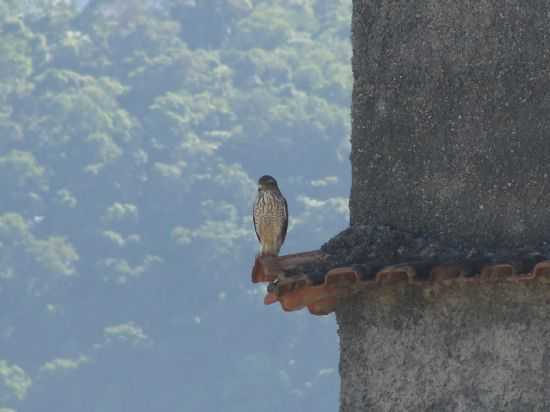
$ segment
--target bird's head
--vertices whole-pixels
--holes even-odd
[[[273,190],[278,189],[277,181],[273,177],[268,175],[264,175],[259,179],[258,184],[258,189],[261,190]]]

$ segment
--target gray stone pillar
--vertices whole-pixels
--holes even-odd
[[[477,244],[508,245],[545,240],[550,227],[550,2],[543,0],[508,1],[504,0],[419,0],[415,1],[353,0],[353,69],[354,73],[352,151],[353,180],[350,206],[352,223],[382,223],[409,230]]]
[[[507,0],[419,0],[413,1],[353,0],[354,89],[352,115],[352,191],[350,203],[352,225],[383,224],[444,240],[455,241],[481,248],[513,248],[550,240],[550,2],[546,0],[511,1]],[[540,280],[530,283],[455,284],[428,294],[425,288],[402,284],[369,290],[338,306],[337,313],[341,343],[342,411],[550,411],[550,285]]]

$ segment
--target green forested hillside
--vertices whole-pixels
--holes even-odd
[[[250,268],[258,247],[251,224],[250,211],[258,177],[267,173],[276,176],[289,202],[291,225],[283,253],[314,249],[347,224],[349,183],[349,113],[351,82],[349,31],[351,0],[92,0],[81,4],[51,0],[0,0],[0,411],[133,411],[335,411],[338,394],[336,327],[333,318],[313,318],[305,313],[284,314],[278,307],[263,307],[263,288],[250,284]]]

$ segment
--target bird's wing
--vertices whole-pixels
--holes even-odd
[[[288,213],[288,207],[286,199],[282,197],[284,209],[284,218],[282,226],[281,237],[281,244],[284,242],[286,237],[288,225],[288,218],[289,220]]]
[[[260,235],[259,235],[258,231],[258,227],[255,219],[256,215],[257,201],[254,205],[252,214],[254,227],[255,232],[259,242],[261,243]]]

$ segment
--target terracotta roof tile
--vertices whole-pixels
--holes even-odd
[[[540,254],[533,253],[502,259],[498,261],[491,257],[472,259],[467,258],[453,262],[439,262],[435,259],[423,259],[390,265],[375,261],[343,267],[331,267],[331,257],[322,251],[314,251],[277,257],[257,257],[252,272],[252,282],[269,282],[264,303],[269,304],[279,302],[285,311],[293,311],[306,308],[314,315],[325,315],[334,311],[338,301],[366,288],[396,283],[403,283],[420,286],[428,286],[436,283],[444,285],[455,282],[474,283],[507,282],[523,282],[537,280],[550,282],[550,261]]]

